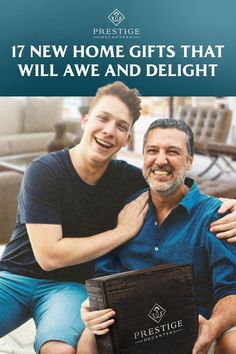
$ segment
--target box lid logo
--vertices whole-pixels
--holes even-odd
[[[155,303],[148,315],[152,320],[158,323],[161,321],[164,316],[166,312],[166,310],[158,304],[156,303]]]

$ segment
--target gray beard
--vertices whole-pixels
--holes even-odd
[[[173,193],[177,190],[179,186],[183,184],[185,179],[185,175],[180,175],[174,183],[170,185],[164,190],[152,188],[152,184],[149,180],[149,178],[146,179],[147,182],[151,190],[155,193],[157,193],[163,196],[168,196]]]

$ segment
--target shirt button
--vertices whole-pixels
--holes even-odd
[[[158,222],[156,220],[154,224],[156,227],[158,224]]]
[[[157,251],[160,249],[157,247],[154,248],[156,252]]]

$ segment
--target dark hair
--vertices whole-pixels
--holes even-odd
[[[144,150],[146,143],[147,138],[150,131],[151,130],[156,128],[167,129],[177,129],[184,132],[187,136],[187,146],[188,152],[190,156],[193,156],[194,152],[194,138],[193,133],[189,126],[183,121],[178,119],[157,119],[149,126],[144,136],[143,143],[143,150]]]
[[[131,89],[123,83],[119,81],[114,82],[103,87],[99,88],[94,99],[93,100],[89,109],[89,111],[91,111],[103,95],[104,96],[114,96],[118,98],[125,104],[126,104],[129,109],[131,115],[133,119],[133,124],[137,121],[140,116],[141,110],[141,98],[138,90],[136,89]]]

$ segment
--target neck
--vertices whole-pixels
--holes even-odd
[[[169,215],[173,208],[175,208],[188,192],[189,188],[184,184],[181,184],[175,192],[169,195],[165,195],[158,193],[156,193],[151,190],[151,195],[152,201],[155,207],[158,212],[157,213],[158,222],[161,224],[166,218]]]
[[[70,156],[73,166],[75,169],[77,173],[84,182],[91,185],[96,185],[99,180],[102,176],[106,170],[110,161],[101,163],[94,161],[90,160],[89,158],[83,150],[82,146],[79,144],[73,148],[69,150]]]

